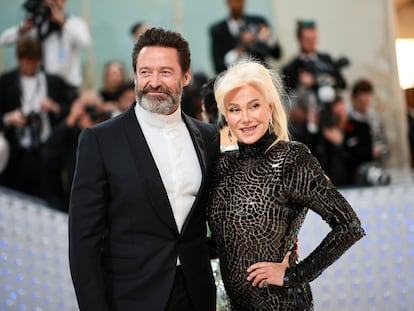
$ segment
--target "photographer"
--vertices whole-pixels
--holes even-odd
[[[366,150],[367,158],[369,153],[372,155],[370,161],[359,167],[358,184],[363,185],[385,185],[390,183],[391,179],[390,175],[384,170],[385,166],[384,162],[389,155],[390,151],[384,125],[382,119],[376,111],[372,107],[374,100],[374,86],[369,80],[361,79],[356,81],[353,85],[351,94],[352,108],[350,112],[349,119],[351,124],[365,124],[369,127],[371,139],[372,141],[371,150]]]
[[[373,139],[369,124],[365,122],[351,118],[345,103],[341,97],[338,97],[331,103],[324,105],[320,113],[320,127],[321,139],[319,144],[317,157],[325,171],[332,181],[337,187],[360,186],[385,185],[390,182],[389,176],[384,172],[373,165]]]
[[[82,83],[81,57],[80,53],[82,48],[88,46],[91,40],[89,31],[86,23],[82,18],[66,14],[64,8],[67,0],[26,0],[23,5],[26,12],[26,17],[18,26],[14,26],[7,29],[0,35],[0,44],[7,45],[15,44],[19,36],[28,34],[42,42],[43,55],[42,64],[46,72],[59,75],[70,85],[76,90]]]
[[[255,15],[248,15],[244,13],[245,0],[225,0],[229,10],[229,15],[227,19],[222,20],[212,25],[210,29],[212,58],[216,72],[219,73],[226,69],[227,66],[241,59],[252,56],[257,59],[265,62],[267,57],[271,57],[275,59],[279,59],[281,55],[281,48],[277,41],[271,36],[270,25],[264,17]]]
[[[84,91],[72,104],[68,116],[57,124],[54,131],[48,140],[44,152],[45,159],[57,159],[57,164],[54,170],[55,179],[49,179],[48,188],[48,201],[55,207],[67,213],[69,201],[69,194],[74,172],[76,157],[76,150],[78,141],[78,137],[82,129],[101,122],[109,118],[110,114],[105,110],[100,97],[95,91]]]
[[[308,105],[315,105],[320,108],[324,103],[328,103],[333,101],[339,90],[346,89],[346,82],[340,71],[342,67],[348,65],[348,60],[344,58],[334,61],[330,55],[325,53],[319,53],[317,50],[318,30],[314,21],[299,20],[297,24],[296,36],[300,47],[300,53],[283,68],[283,76],[285,85],[290,94],[294,94],[293,98],[298,96],[307,97]]]
[[[16,51],[18,67],[0,76],[0,128],[5,134],[10,146],[10,154],[9,161],[4,171],[1,175],[1,185],[40,197],[45,198],[44,180],[49,177],[45,173],[47,165],[52,165],[51,161],[45,162],[42,153],[46,142],[52,133],[55,126],[67,113],[73,94],[62,78],[54,75],[47,74],[40,70],[41,48],[39,42],[35,39],[23,36],[18,41]]]

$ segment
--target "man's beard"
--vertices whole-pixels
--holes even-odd
[[[139,104],[146,110],[150,112],[164,115],[168,115],[174,112],[178,107],[181,101],[182,89],[171,90],[161,86],[157,88],[147,87],[142,90],[138,90],[136,85],[136,92],[138,104]],[[155,95],[147,95],[151,91],[156,91],[166,93],[167,97]]]

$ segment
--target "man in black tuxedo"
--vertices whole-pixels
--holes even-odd
[[[285,87],[289,93],[295,92],[294,99],[298,101],[306,102],[306,106],[316,105],[321,106],[326,103],[331,103],[335,98],[338,91],[346,88],[346,81],[340,71],[341,67],[348,65],[348,60],[344,58],[334,61],[330,55],[326,53],[321,53],[317,51],[317,45],[319,33],[315,22],[310,20],[299,20],[297,24],[296,35],[299,45],[300,50],[298,55],[282,68]]]
[[[181,112],[180,104],[183,88],[190,82],[190,53],[188,43],[180,34],[158,28],[152,28],[143,33],[135,44],[132,57],[137,99],[129,110],[114,118],[83,130],[79,142],[75,174],[71,193],[69,215],[69,253],[71,272],[80,310],[202,310],[215,311],[215,285],[210,263],[206,238],[206,216],[205,203],[210,184],[210,173],[213,162],[219,152],[219,136],[215,126],[190,118]]]
[[[48,169],[54,165],[52,158],[45,161],[43,152],[48,139],[53,132],[55,127],[66,115],[69,110],[71,101],[76,95],[70,87],[60,77],[46,73],[39,68],[42,56],[41,43],[32,37],[21,36],[16,45],[17,68],[0,75],[0,131],[4,132],[10,146],[10,153],[9,160],[5,169],[0,176],[0,184],[7,187],[32,195],[48,199],[47,181],[54,178]]]
[[[242,58],[253,57],[264,62],[268,56],[278,59],[281,55],[281,50],[280,46],[275,39],[271,37],[270,26],[266,19],[263,16],[249,15],[244,14],[244,10],[245,0],[226,0],[229,11],[229,17],[212,25],[210,29],[212,57],[216,73],[220,73],[233,63]]]

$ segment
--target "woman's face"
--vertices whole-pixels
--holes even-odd
[[[252,85],[246,85],[246,86],[230,91],[224,98],[225,117],[232,132],[240,142],[247,144],[252,144],[259,140],[265,133],[268,129],[273,109],[271,104],[266,99],[264,95],[260,92],[258,88]]]
[[[118,87],[124,80],[123,70],[121,65],[117,63],[111,63],[107,68],[105,75],[105,77],[106,83],[108,87]]]

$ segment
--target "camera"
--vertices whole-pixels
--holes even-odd
[[[377,166],[373,163],[365,163],[361,165],[360,166],[358,170],[358,184],[361,185],[371,186],[384,185],[389,185],[391,182],[391,176],[386,172],[384,170]]]
[[[346,57],[342,57],[331,63],[333,64],[318,60],[311,62],[305,62],[303,70],[312,74],[315,80],[315,87],[318,99],[320,104],[331,102],[334,100],[337,94],[335,72],[338,71],[338,72],[344,67],[349,66],[349,61]]]
[[[41,24],[43,22],[48,19],[51,13],[51,11],[49,7],[45,5],[43,0],[27,0],[23,3],[23,7],[26,11],[30,19],[37,25]]]
[[[335,95],[334,99],[328,102],[323,102],[319,110],[319,124],[321,128],[330,128],[338,126],[338,122],[341,120],[341,116],[335,113],[334,114],[333,107],[334,105],[341,102],[343,100],[341,96],[339,96]]]
[[[86,104],[84,107],[84,111],[88,114],[92,122],[95,122],[107,119],[109,116],[107,112],[102,112],[97,109],[96,105],[90,104]]]
[[[41,144],[40,137],[42,126],[42,120],[40,114],[36,112],[32,111],[27,114],[26,115],[26,126],[23,128],[17,128],[17,136],[19,140],[23,137],[27,135],[29,135],[30,139],[30,144],[25,146],[31,150],[37,150]]]

